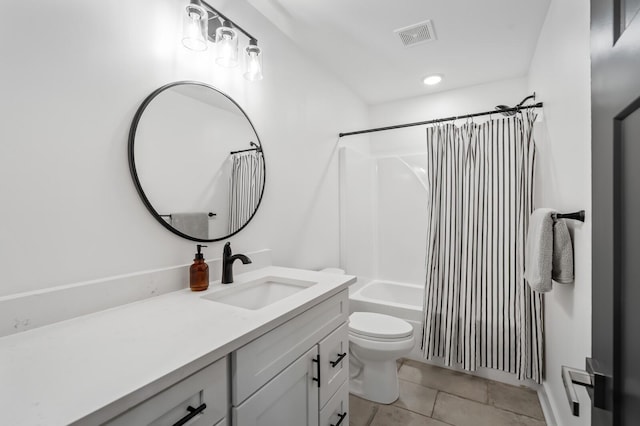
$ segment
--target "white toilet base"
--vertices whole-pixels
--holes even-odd
[[[399,398],[399,387],[396,360],[410,352],[415,344],[412,326],[404,321],[390,316],[380,314],[355,312],[350,317],[350,321],[355,321],[357,325],[350,325],[349,340],[350,362],[350,392],[355,395],[374,402],[384,404],[391,404]]]
[[[386,404],[390,404],[396,401],[399,396],[399,389],[396,359],[389,361],[383,361],[379,362],[373,361],[368,361],[363,367],[361,374],[358,377],[350,379],[349,388],[350,393],[360,397],[377,403]]]

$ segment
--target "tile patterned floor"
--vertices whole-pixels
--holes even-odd
[[[536,392],[524,387],[516,387],[450,370],[405,359],[399,366],[400,398],[391,405],[378,404],[350,395],[350,426],[540,426],[546,425]]]

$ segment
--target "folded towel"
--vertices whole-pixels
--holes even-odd
[[[557,282],[565,284],[574,282],[574,269],[573,250],[571,238],[565,220],[560,219],[555,222],[553,233],[553,249],[552,272],[552,279]]]
[[[182,233],[192,237],[205,240],[209,238],[209,222],[208,213],[204,212],[192,212],[188,213],[171,213],[171,226]]]
[[[551,278],[552,274],[553,238],[553,226],[554,222],[552,216],[555,211],[552,209],[536,209],[531,215],[529,223],[525,248],[525,266],[524,277],[533,290],[539,292],[547,292],[551,290],[552,282]]]

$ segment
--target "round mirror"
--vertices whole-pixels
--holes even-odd
[[[168,84],[151,93],[142,104],[134,117],[129,136],[129,166],[136,187],[144,203],[153,216],[169,230],[185,238],[196,241],[217,241],[230,237],[246,226],[259,207],[265,186],[265,165],[262,146],[252,123],[240,106],[227,95],[204,83],[184,81]]]

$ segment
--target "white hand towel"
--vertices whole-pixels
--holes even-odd
[[[535,209],[530,218],[525,249],[525,267],[524,276],[530,286],[534,291],[541,292],[547,292],[551,290],[552,282],[553,230],[553,222],[552,214],[556,212],[552,209]]]
[[[570,234],[565,221],[561,219],[555,222],[553,234],[553,246],[552,277],[555,282],[565,284],[574,282],[574,264],[572,243]]]

